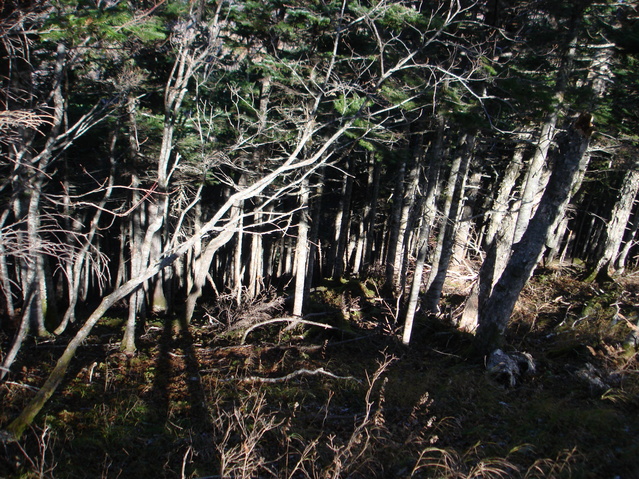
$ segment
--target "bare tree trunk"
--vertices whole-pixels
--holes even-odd
[[[363,265],[370,266],[373,259],[373,249],[376,245],[377,237],[376,225],[377,207],[379,199],[381,168],[379,162],[377,162],[373,153],[370,154],[370,161],[374,163],[373,168],[373,173],[372,186],[370,186],[370,195],[366,194],[368,198],[367,203],[368,208],[365,209],[364,222],[365,220],[365,234],[367,238],[364,251]]]
[[[623,274],[627,265],[627,258],[630,251],[633,247],[637,245],[637,232],[639,228],[639,215],[635,212],[634,220],[627,240],[625,244],[617,258],[615,265],[617,274]]]
[[[407,255],[404,254],[407,249],[410,235],[409,224],[411,216],[411,212],[415,204],[415,194],[419,181],[420,174],[422,166],[421,164],[423,140],[421,134],[413,134],[411,137],[412,147],[410,150],[411,160],[404,190],[400,217],[397,231],[396,248],[394,256],[393,262],[394,279],[393,290],[398,291],[403,295],[404,292],[402,287],[405,283],[401,273],[406,271],[405,262]]]
[[[342,196],[340,200],[340,207],[341,211],[339,228],[337,230],[338,233],[336,237],[337,242],[333,268],[333,278],[337,279],[341,278],[344,272],[346,257],[346,253],[350,232],[351,203],[353,186],[353,177],[352,173],[353,165],[353,161],[349,159],[349,165],[347,173],[344,179]]]
[[[302,316],[306,290],[305,285],[307,280],[308,254],[308,237],[309,229],[308,210],[310,190],[308,181],[308,177],[305,177],[300,184],[300,217],[298,223],[298,229],[297,242],[295,254],[295,284],[294,295],[293,316],[300,317]]]
[[[0,288],[5,299],[4,304],[4,310],[6,314],[10,319],[14,319],[15,313],[14,296],[12,290],[11,282],[7,260],[7,256],[4,242],[0,239]],[[8,217],[10,213],[9,209],[5,209],[0,216],[0,232],[3,231]]]
[[[353,260],[352,272],[356,275],[360,274],[363,266],[366,265],[366,253],[372,239],[370,236],[370,230],[371,212],[375,207],[376,197],[374,200],[372,197],[374,190],[376,167],[375,157],[373,153],[369,153],[367,160],[367,170],[366,194],[361,215],[358,222],[358,232],[356,240],[356,245]]]
[[[242,201],[235,209],[238,218],[237,225],[237,233],[234,247],[233,262],[233,286],[236,304],[239,306],[242,302],[243,289],[243,278],[244,274],[243,261],[243,239],[244,241],[243,221],[244,205]]]
[[[250,253],[248,273],[248,281],[246,294],[250,298],[255,298],[259,293],[263,287],[262,280],[264,272],[264,260],[265,254],[263,236],[260,232],[254,231],[251,235]],[[254,216],[255,223],[259,225],[263,220],[264,217],[259,204],[257,204]]]
[[[501,345],[505,330],[519,295],[541,257],[549,233],[562,213],[569,199],[574,180],[584,157],[592,130],[590,114],[582,114],[563,137],[558,139],[560,148],[554,169],[536,212],[520,241],[514,246],[512,254],[503,272],[485,302],[479,305],[479,321],[475,343],[477,351],[485,356]]]
[[[430,152],[429,159],[428,176],[423,209],[425,213],[419,234],[418,245],[418,251],[409,296],[407,302],[402,341],[404,345],[409,345],[413,329],[414,319],[416,314],[423,277],[423,272],[428,252],[428,241],[436,210],[436,199],[443,153],[444,120],[439,116],[436,120],[438,124],[437,135]]]
[[[602,254],[594,267],[590,277],[592,280],[598,274],[605,271],[609,275],[614,274],[621,247],[637,195],[639,191],[639,159],[635,159],[634,163],[630,167],[626,173],[620,190],[618,199],[612,211],[610,220],[607,224],[605,235],[606,237]]]
[[[546,159],[556,131],[556,126],[562,106],[565,93],[568,86],[568,80],[571,73],[575,55],[581,18],[576,16],[573,20],[566,46],[566,50],[562,57],[558,71],[554,93],[554,107],[541,128],[538,142],[528,166],[527,174],[521,198],[519,212],[515,228],[513,243],[517,243],[525,231],[536,206],[539,192],[543,191],[545,181],[542,181]]]
[[[481,171],[476,171],[469,177],[466,189],[466,199],[461,209],[458,228],[456,232],[453,246],[452,259],[458,264],[462,264],[465,260],[469,245],[472,245],[472,220],[480,184],[481,178]]]
[[[388,226],[387,245],[385,255],[385,287],[390,292],[395,293],[394,286],[396,283],[396,277],[399,273],[395,268],[395,258],[399,247],[398,242],[404,194],[406,167],[407,160],[404,155],[400,160],[397,170],[395,185],[393,191],[393,200],[388,220]]]
[[[488,223],[484,237],[485,249],[494,256],[492,261],[487,258],[483,263],[479,273],[477,281],[473,286],[465,304],[458,326],[461,331],[474,333],[477,327],[480,298],[480,291],[486,291],[484,282],[488,282],[487,290],[491,291],[495,280],[499,277],[510,255],[511,245],[515,227],[514,220],[515,214],[510,211],[510,199],[523,164],[522,160],[524,149],[523,145],[515,146],[513,157],[507,166],[499,186],[498,192],[493,201]]]
[[[428,281],[428,289],[425,295],[425,306],[427,310],[434,313],[438,312],[443,287],[448,271],[458,220],[459,211],[463,200],[463,196],[471,158],[475,141],[475,136],[465,134],[460,144],[463,145],[455,156],[444,193],[444,207],[442,213],[442,224],[439,232],[437,244]]]
[[[309,234],[309,252],[307,276],[308,280],[306,283],[306,297],[310,293],[310,289],[315,276],[316,266],[319,270],[318,274],[322,277],[322,263],[319,234],[320,232],[320,223],[322,211],[322,199],[324,190],[325,170],[322,166],[319,176],[320,177],[315,188],[314,200],[311,203],[312,211],[311,226]]]

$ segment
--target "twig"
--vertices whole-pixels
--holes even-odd
[[[40,390],[36,387],[29,385],[12,381],[5,381],[4,384],[8,384],[18,386],[35,391],[36,391]]]
[[[313,375],[322,374],[336,379],[353,380],[357,382],[361,382],[360,380],[352,376],[339,376],[324,369],[325,368],[320,368],[313,370],[303,368],[281,377],[269,378],[255,376],[240,378],[231,378],[223,380],[225,382],[230,381],[253,382],[272,383],[283,382],[301,375]]]
[[[245,332],[240,343],[240,344],[244,344],[249,333],[255,329],[273,323],[282,322],[301,323],[319,327],[326,329],[332,329],[341,331],[348,332],[339,328],[323,323],[316,322],[302,319],[297,317],[289,317],[285,318],[277,318],[268,320],[254,325],[248,328]]]

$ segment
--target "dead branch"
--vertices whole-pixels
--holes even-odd
[[[324,369],[325,368],[320,368],[313,370],[303,368],[281,377],[269,378],[254,376],[239,378],[236,377],[223,380],[223,382],[233,381],[248,382],[274,383],[283,382],[301,375],[316,375],[321,374],[336,379],[349,380],[353,380],[360,383],[362,381],[352,376],[339,376]]]
[[[284,318],[277,318],[268,320],[254,325],[247,329],[244,334],[240,343],[240,344],[244,344],[249,333],[255,329],[270,324],[281,322],[301,323],[319,327],[326,329],[332,329],[350,333],[350,332],[324,323],[320,323],[312,321],[306,320],[296,317],[288,317]]]

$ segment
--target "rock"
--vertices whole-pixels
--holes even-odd
[[[486,363],[486,368],[488,373],[499,381],[510,387],[514,387],[522,376],[535,373],[535,363],[532,357],[529,353],[521,352],[514,352],[506,353],[500,349],[495,349],[489,356]]]

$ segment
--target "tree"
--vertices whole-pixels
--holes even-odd
[[[543,253],[545,244],[553,227],[560,217],[569,199],[575,177],[582,164],[593,130],[591,113],[583,113],[574,122],[563,137],[558,139],[559,149],[553,170],[547,186],[537,209],[520,241],[516,244],[503,272],[493,287],[486,295],[486,300],[479,302],[479,318],[475,346],[481,354],[486,355],[498,348],[503,340],[503,335],[519,295]],[[495,249],[488,254],[494,256],[486,261],[494,261]]]

